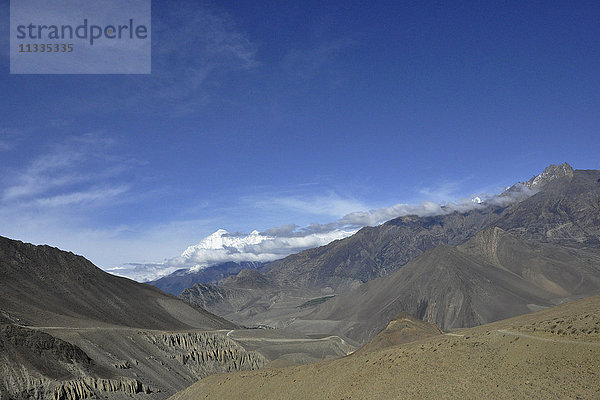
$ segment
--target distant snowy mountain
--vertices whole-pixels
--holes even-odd
[[[224,229],[220,229],[201,240],[198,244],[190,246],[179,256],[160,263],[145,264],[141,263],[132,263],[106,270],[113,274],[130,278],[142,282],[154,281],[171,274],[183,276],[189,273],[199,272],[209,267],[229,263],[263,263],[280,259],[303,250],[325,245],[335,240],[342,239],[354,234],[357,230],[348,230],[336,229],[323,232],[289,232],[285,235],[271,235],[255,230],[248,234],[230,233]]]
[[[189,246],[180,256],[187,261],[192,259],[199,262],[192,267],[192,270],[199,270],[215,262],[219,262],[230,261],[223,259],[229,256],[240,257],[235,255],[247,253],[251,246],[255,246],[265,241],[274,239],[273,237],[262,235],[256,229],[247,235],[233,235],[224,229],[220,229],[208,236],[196,245]],[[252,258],[260,257],[260,255],[256,254]],[[236,260],[240,262],[246,260]]]
[[[190,265],[192,271],[198,271],[208,266],[231,261],[236,262],[265,262],[272,261],[303,250],[328,244],[334,240],[342,239],[351,235],[356,232],[337,229],[332,231],[284,236],[273,236],[261,233],[256,230],[247,235],[230,233],[223,229],[219,229],[196,245],[190,246],[182,253],[179,262],[183,265]]]

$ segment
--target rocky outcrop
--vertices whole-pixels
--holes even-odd
[[[151,398],[163,399],[201,378],[211,374],[260,368],[269,361],[260,353],[246,350],[239,344],[227,336],[228,331],[187,331],[175,332],[116,330],[109,330],[110,337],[102,340],[109,340],[113,345],[99,351],[94,341],[103,334],[102,329],[79,332],[86,338],[74,341],[78,346],[47,333],[34,329],[13,325],[0,326],[0,399],[78,400],[90,398],[122,399],[131,396],[144,398],[146,394],[152,394]],[[68,337],[74,337],[71,330]]]
[[[44,332],[15,325],[2,325],[0,329],[0,399],[34,399],[77,400],[100,396],[105,397],[107,393],[119,392],[129,394],[144,393],[148,394],[157,391],[135,379],[123,377],[107,378],[97,377],[96,367],[92,359],[79,347]]]
[[[31,378],[12,383],[12,391],[4,392],[5,397],[0,394],[0,399],[29,399],[42,400],[46,399],[57,400],[81,400],[91,398],[102,398],[109,397],[110,394],[119,392],[130,395],[141,393],[148,394],[158,391],[151,388],[132,378],[106,379],[89,377],[65,381],[55,381],[44,378]]]
[[[574,170],[567,162],[557,165],[552,164],[545,168],[545,169],[542,173],[531,178],[528,182],[522,183],[527,187],[531,189],[538,189],[543,187],[554,180],[559,179],[563,177],[572,178],[574,174]]]
[[[61,382],[55,390],[51,398],[53,400],[78,400],[90,398],[98,395],[102,396],[114,392],[122,392],[128,394],[136,394],[140,393],[149,394],[156,391],[138,381],[139,380],[128,378],[114,379],[84,378],[65,382]]]
[[[182,332],[178,333],[146,334],[147,339],[161,350],[168,355],[168,358],[175,359],[185,366],[193,375],[199,378],[215,373],[257,369],[269,362],[262,354],[246,350],[240,345],[227,337],[225,333],[215,332]]]

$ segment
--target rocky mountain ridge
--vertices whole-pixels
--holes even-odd
[[[341,333],[362,343],[369,340],[400,312],[406,312],[422,320],[436,324],[444,330],[475,326],[529,312],[580,296],[589,296],[600,292],[600,257],[588,258],[588,254],[569,248],[519,239],[495,226],[481,232],[468,241],[456,247],[441,245],[426,252],[391,275],[368,282],[356,289],[340,295],[319,306],[304,319],[329,322],[331,332]],[[292,325],[301,329],[302,321],[296,319]]]
[[[397,218],[377,227],[365,227],[351,237],[293,255],[267,265],[262,271],[271,284],[269,290],[244,293],[230,284],[231,278],[217,285],[203,285],[186,292],[186,299],[242,324],[284,326],[290,325],[307,333],[345,333],[362,342],[375,334],[398,312],[409,311],[425,318],[421,310],[428,310],[429,320],[447,328],[473,325],[530,311],[535,307],[548,307],[554,298],[567,298],[575,293],[593,293],[595,283],[584,290],[578,287],[581,275],[571,275],[569,263],[560,264],[565,271],[558,271],[552,261],[535,259],[532,254],[541,249],[555,257],[571,258],[579,268],[597,267],[600,254],[600,170],[574,170],[566,164],[550,166],[530,180],[524,191],[524,182],[507,189],[503,196],[514,200],[498,199],[473,205],[470,210],[426,217],[408,216]],[[461,299],[470,291],[468,275],[473,274],[483,277],[491,271],[500,282],[478,282],[511,305],[507,314],[489,309],[482,315],[468,307],[449,314],[427,295],[401,305],[406,308],[388,307],[390,311],[365,334],[365,325],[357,329],[363,333],[351,333],[349,329],[355,322],[341,323],[344,307],[335,308],[339,314],[321,312],[344,299],[344,292],[356,294],[376,278],[390,277],[421,256],[426,258],[418,264],[442,280],[457,279],[456,298],[444,300],[451,304],[469,304]],[[498,264],[496,259],[485,256],[485,251],[496,248],[493,239],[498,233],[522,244],[519,255],[537,264],[528,271],[505,259],[510,265]],[[312,300],[337,295],[318,307],[318,314],[308,317],[316,306],[298,310],[298,306],[306,302],[316,305]],[[477,254],[472,254],[472,248],[461,246],[478,235],[489,249],[480,248]],[[436,263],[450,260],[447,271],[455,277],[441,276]],[[378,314],[377,304],[388,304],[384,298],[366,313],[371,316]],[[535,269],[544,264],[551,269],[541,274]],[[517,287],[521,297],[516,302],[511,294]],[[360,304],[346,304],[346,309],[361,308]],[[411,281],[419,289],[421,282]],[[404,283],[397,280],[396,285],[403,287]],[[330,322],[318,323],[319,318]],[[487,300],[478,295],[480,302]]]
[[[184,290],[191,287],[197,283],[216,283],[223,279],[236,274],[245,269],[259,269],[264,266],[264,263],[256,262],[226,262],[207,267],[203,269],[195,270],[191,270],[186,268],[178,270],[168,275],[147,283],[157,287],[167,293],[177,296]]]

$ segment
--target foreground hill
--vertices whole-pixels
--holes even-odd
[[[198,307],[194,307],[151,286],[109,274],[99,269],[83,257],[47,246],[36,246],[0,237],[0,312],[12,321],[22,325],[76,327],[111,325],[152,329],[233,329],[233,324]]]
[[[337,321],[333,330],[363,343],[372,337],[400,312],[404,311],[426,321],[435,323],[444,329],[474,326],[534,311],[574,297],[600,293],[600,257],[591,258],[587,253],[557,245],[521,240],[499,228],[489,228],[458,247],[441,245],[427,252],[391,275],[368,282],[356,289],[333,298],[317,308],[306,320],[327,321],[328,326]]]
[[[386,348],[416,341],[443,334],[443,332],[437,325],[423,321],[407,313],[402,313],[387,324],[388,325],[364,346],[358,352],[368,352],[380,350]]]
[[[599,398],[598,367],[600,360],[600,295],[538,312],[474,328],[466,329],[372,352],[359,352],[341,359],[298,367],[265,370],[213,376],[201,380],[187,389],[173,396],[171,400],[216,399],[336,399],[346,398],[369,399],[398,398],[442,399],[480,399],[484,398],[527,399],[574,398],[586,399]]]

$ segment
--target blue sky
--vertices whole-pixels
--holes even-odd
[[[8,2],[2,2],[2,54],[0,66],[0,234],[29,242],[46,243],[82,254],[105,269],[129,262],[152,263],[173,257],[219,228],[242,233],[293,224],[300,228],[337,221],[346,214],[402,204],[459,202],[476,194],[497,192],[515,181],[528,179],[549,164],[567,161],[580,170],[600,168],[600,40],[600,2],[543,2],[362,2],[152,1],[152,75],[10,75],[8,61]]]

